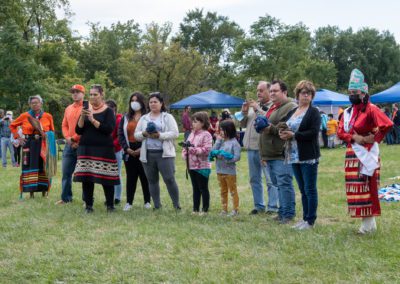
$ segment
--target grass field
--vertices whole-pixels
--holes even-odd
[[[33,199],[18,200],[19,168],[0,169],[0,283],[143,283],[147,282],[182,283],[231,283],[235,282],[262,283],[398,283],[400,278],[400,252],[399,248],[400,224],[400,203],[382,203],[382,217],[378,218],[378,232],[372,235],[360,236],[356,234],[360,220],[349,218],[346,214],[347,207],[344,189],[343,165],[344,149],[322,150],[318,181],[319,199],[318,218],[314,230],[298,232],[285,225],[278,225],[265,215],[249,216],[248,212],[253,208],[252,196],[248,181],[248,171],[246,153],[242,151],[242,158],[238,165],[238,182],[241,212],[237,218],[219,217],[220,205],[219,190],[214,171],[210,180],[211,202],[211,213],[207,216],[191,216],[191,188],[184,174],[185,163],[178,157],[176,175],[180,191],[182,212],[176,213],[172,208],[171,202],[164,185],[162,191],[163,209],[158,212],[144,209],[141,188],[136,193],[133,211],[123,212],[120,205],[115,213],[107,214],[103,204],[104,196],[100,187],[96,187],[94,214],[86,215],[82,206],[80,184],[74,184],[73,189],[75,200],[72,204],[61,206],[53,205],[60,197],[60,175],[54,178],[53,187],[47,199],[39,196]],[[392,183],[388,178],[400,175],[399,157],[400,147],[381,145],[382,164],[381,185]],[[297,211],[300,218],[300,194],[296,189]],[[126,199],[123,191],[123,204]]]

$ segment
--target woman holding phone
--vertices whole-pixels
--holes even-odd
[[[113,140],[111,134],[116,124],[116,119],[113,111],[105,103],[104,98],[104,94],[102,86],[97,84],[90,87],[90,104],[84,101],[82,111],[76,127],[76,133],[81,136],[78,151],[78,158],[73,181],[82,183],[83,194],[86,205],[86,213],[93,213],[93,203],[94,183],[102,184],[106,200],[107,211],[114,211],[114,186],[120,184],[117,161],[114,151]]]

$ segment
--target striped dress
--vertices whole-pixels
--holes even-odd
[[[367,136],[371,133],[374,134],[374,138],[375,142],[380,143],[386,134],[391,128],[393,124],[379,108],[369,102],[365,105],[363,104],[355,105],[350,108],[345,110],[340,122],[337,134],[339,138],[347,143],[347,147],[345,157],[345,185],[348,207],[349,216],[356,218],[379,216],[381,212],[378,196],[379,179],[380,173],[380,167],[376,168],[370,176],[361,173],[362,164],[360,160],[357,156],[353,148],[352,134],[356,133],[362,136]],[[362,146],[370,152],[373,144],[365,144]]]
[[[46,157],[48,149],[46,149],[49,143],[48,139],[42,137],[29,121],[29,116],[38,120],[44,133],[49,133],[54,131],[54,127],[53,118],[51,114],[42,111],[36,114],[32,111],[29,111],[22,114],[10,124],[10,129],[13,134],[14,138],[19,138],[18,129],[20,125],[24,138],[25,136],[26,142],[22,149],[22,172],[20,178],[20,190],[21,194],[24,192],[48,192],[51,187],[51,174],[46,172]],[[52,141],[53,145],[56,142]]]
[[[90,182],[108,186],[112,186],[120,184],[118,166],[114,150],[113,139],[111,135],[115,127],[116,121],[115,115],[110,108],[106,108],[103,112],[94,114],[94,119],[100,122],[99,128],[95,128],[86,118],[83,128],[76,126],[76,133],[81,136],[77,153],[77,163],[74,174],[73,180],[76,182]]]

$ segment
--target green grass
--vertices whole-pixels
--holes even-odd
[[[207,217],[191,216],[191,187],[184,174],[185,163],[178,157],[176,175],[179,187],[183,212],[176,214],[172,207],[166,188],[162,185],[162,200],[164,207],[159,213],[143,209],[141,188],[136,193],[133,212],[123,212],[121,206],[114,214],[107,214],[103,204],[104,198],[101,188],[96,185],[95,214],[85,215],[80,199],[81,191],[80,184],[73,184],[75,200],[72,204],[61,206],[53,205],[60,197],[60,174],[56,177],[48,199],[38,196],[34,199],[18,200],[18,188],[19,168],[0,169],[0,283],[137,283],[150,282],[199,283],[204,282],[219,283],[223,282],[270,283],[367,283],[397,283],[400,278],[399,262],[400,256],[398,241],[400,233],[399,203],[382,203],[382,217],[378,218],[378,232],[372,235],[359,236],[355,233],[360,221],[346,216],[347,208],[344,187],[343,164],[345,149],[323,150],[318,179],[319,203],[317,224],[314,230],[301,232],[292,230],[290,226],[278,225],[265,215],[253,216],[247,214],[253,207],[252,196],[248,181],[246,153],[242,151],[242,158],[238,165],[238,181],[241,215],[233,219],[219,217],[220,206],[219,189],[214,171],[210,180],[211,202],[211,212]],[[388,178],[400,175],[398,161],[400,146],[389,146],[381,145],[382,165],[381,185],[392,183]],[[296,191],[298,218],[301,212],[300,193]],[[123,191],[123,204],[126,199]]]

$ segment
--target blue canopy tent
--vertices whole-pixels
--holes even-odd
[[[204,92],[192,95],[177,102],[171,105],[169,109],[182,109],[188,105],[193,109],[199,109],[222,108],[240,108],[244,101],[243,99],[226,94],[218,92],[214,90],[209,90]]]
[[[335,113],[339,106],[343,106],[350,105],[349,97],[346,95],[334,92],[329,90],[323,89],[318,89],[315,96],[313,101],[313,105],[320,106],[325,110],[323,111],[328,111],[327,107],[330,107],[330,113],[334,113],[334,106],[335,108]]]
[[[313,103],[314,105],[331,106],[333,105],[338,106],[350,105],[349,97],[346,95],[334,92],[329,90],[323,89],[319,89],[316,93]]]
[[[372,103],[393,103],[400,102],[400,82],[398,82],[398,83],[388,89],[376,94],[372,95],[370,99]]]

